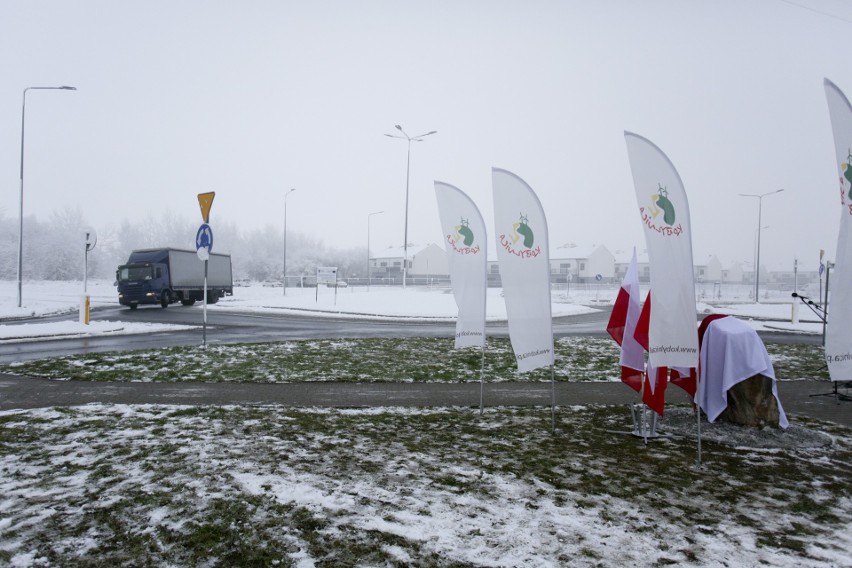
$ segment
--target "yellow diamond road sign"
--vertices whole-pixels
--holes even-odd
[[[215,196],[215,192],[204,193],[198,194],[198,200],[201,210],[203,220],[205,223],[209,223],[209,215],[213,200]]]

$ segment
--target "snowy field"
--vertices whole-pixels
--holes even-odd
[[[208,306],[209,310],[233,310],[251,313],[312,313],[319,317],[323,316],[382,319],[452,320],[458,311],[450,290],[445,288],[410,287],[405,290],[398,287],[351,287],[335,290],[331,288],[288,288],[286,297],[281,287],[254,286],[234,287],[234,295],[222,299],[216,305]],[[142,333],[169,330],[175,327],[152,324],[133,324],[120,321],[97,321],[86,325],[72,322],[56,323],[28,323],[24,326],[14,325],[16,319],[78,312],[82,293],[82,282],[24,282],[22,308],[17,308],[16,282],[0,281],[0,323],[0,341],[22,338],[115,333]],[[716,306],[700,301],[696,307],[698,314],[727,313],[747,320],[756,330],[769,329],[810,333],[822,333],[822,327],[810,311],[800,305],[800,323],[791,323],[792,308],[789,294],[784,293],[771,298],[765,304],[723,302]],[[555,288],[552,293],[552,311],[554,318],[591,312],[600,307],[611,305],[617,293],[616,286],[575,286],[568,290]],[[91,308],[102,306],[118,307],[116,288],[109,281],[95,280],[88,283]],[[487,320],[505,321],[506,310],[500,289],[488,289]],[[190,309],[176,304],[167,309],[198,310],[200,324],[202,307],[197,304]]]
[[[471,409],[296,410],[277,407],[203,407],[93,405],[77,408],[2,412],[0,418],[4,437],[0,459],[0,563],[12,566],[424,566],[557,566],[840,567],[852,564],[850,477],[852,458],[847,430],[820,432],[815,424],[796,426],[796,435],[754,432],[732,447],[728,436],[707,425],[704,468],[696,470],[692,411],[673,408],[662,428],[686,436],[644,444],[634,437],[608,434],[607,429],[624,429],[624,412],[592,407],[560,409],[555,434],[545,409],[489,409],[483,417]]]
[[[0,411],[0,565],[14,566],[336,566],[695,566],[843,567],[852,565],[852,496],[852,436],[847,428],[801,419],[784,432],[703,423],[704,468],[695,468],[695,421],[690,408],[667,408],[660,430],[679,436],[645,445],[639,439],[607,433],[629,423],[626,407],[559,407],[555,432],[550,431],[550,412],[541,408],[493,408],[482,416],[468,408],[326,410],[255,406],[88,405],[82,407]],[[456,306],[447,290],[360,288],[338,289],[306,290],[247,286],[210,309],[282,313],[320,310],[354,317],[453,318]],[[238,381],[318,380],[315,375],[328,365],[368,381],[353,354],[362,353],[362,366],[374,375],[400,363],[376,359],[381,353],[340,340],[312,355],[316,342],[286,342],[242,356],[242,368],[230,347],[210,349],[202,367]],[[179,366],[190,360],[178,349],[150,356],[111,354],[65,358],[82,373],[116,373],[128,380],[173,380],[164,371],[179,375],[179,380],[211,380]],[[74,311],[80,286],[73,283],[25,283],[25,312],[16,309],[14,283],[0,283],[0,314],[6,318]],[[618,348],[606,338],[569,338],[557,342],[574,380],[612,380]],[[816,323],[789,324],[790,304],[728,304],[724,308],[757,326],[787,326],[802,333],[822,331]],[[613,301],[615,289],[553,293],[554,316],[581,313]],[[819,358],[774,345],[773,359],[788,377],[810,376]],[[18,325],[8,321],[0,329],[8,339],[28,328],[33,336],[78,332],[51,323]],[[404,344],[431,361],[441,358],[428,349],[450,351],[449,338]],[[90,286],[94,305],[117,305],[112,284],[98,281]],[[489,320],[506,318],[498,290],[489,290]],[[118,333],[125,323],[98,322],[79,333]],[[510,366],[508,341],[497,342]],[[723,309],[699,303],[699,314]],[[459,361],[446,380],[458,380]],[[167,308],[201,312],[200,306]]]

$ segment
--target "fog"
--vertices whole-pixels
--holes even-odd
[[[491,167],[505,168],[525,179],[538,194],[548,217],[552,244],[605,244],[611,251],[644,244],[623,135],[625,129],[649,138],[669,156],[683,180],[690,202],[695,262],[717,255],[723,265],[752,264],[758,225],[758,200],[739,196],[786,190],[763,199],[761,259],[771,269],[816,268],[821,248],[832,258],[838,231],[837,167],[823,86],[825,77],[852,94],[846,45],[852,31],[852,5],[838,1],[724,0],[709,2],[650,1],[365,1],[117,2],[102,0],[4,1],[0,21],[0,213],[8,221],[17,219],[23,116],[25,120],[24,167],[24,213],[32,227],[59,230],[68,211],[77,211],[110,242],[131,243],[123,228],[200,222],[196,194],[216,191],[210,224],[223,239],[238,231],[242,242],[264,249],[234,258],[272,258],[280,253],[270,243],[283,229],[284,193],[296,189],[287,199],[289,229],[307,243],[304,247],[348,250],[365,247],[368,213],[385,211],[371,220],[372,242],[376,248],[402,245],[405,215],[408,146],[384,134],[438,132],[411,146],[409,184],[409,240],[418,243],[441,242],[433,180],[448,182],[469,193],[492,224]],[[30,90],[22,110],[24,88],[71,85],[78,90]]]

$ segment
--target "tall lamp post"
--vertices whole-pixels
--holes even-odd
[[[376,211],[368,214],[367,219],[367,279],[368,277],[367,286],[367,291],[369,292],[371,280],[370,250],[370,218],[374,215],[384,213],[384,211]]]
[[[29,90],[76,90],[76,87],[66,86],[59,86],[57,87],[29,87],[24,89],[23,93],[22,116],[21,139],[20,189],[19,210],[19,234],[17,266],[17,306],[22,308],[22,264],[23,242],[23,206],[24,184],[24,155],[25,121],[26,95]]]
[[[782,192],[784,188],[760,194],[739,194],[740,196],[747,197],[754,197],[758,199],[759,205],[758,211],[757,240],[757,247],[755,271],[755,302],[759,304],[759,284],[760,250],[761,223],[762,209],[762,198],[766,196]]]
[[[408,145],[407,158],[406,187],[405,212],[404,250],[403,267],[403,289],[406,285],[407,269],[408,219],[409,187],[410,171],[410,153],[412,141],[418,142],[422,141],[425,136],[431,135],[437,133],[437,131],[432,131],[415,136],[410,136],[403,130],[401,126],[397,124],[395,128],[401,132],[402,136],[391,134],[384,134],[389,137],[407,140]]]
[[[286,264],[287,242],[287,198],[291,193],[295,191],[295,188],[292,188],[284,194],[284,228],[283,273],[282,277],[283,283],[283,295],[286,296]]]

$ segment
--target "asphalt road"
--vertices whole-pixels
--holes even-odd
[[[282,315],[264,315],[212,309],[208,311],[207,344],[225,344],[325,338],[400,337],[452,337],[455,332],[454,322],[425,322],[413,318],[409,321],[401,320],[358,320],[346,318]],[[0,361],[9,362],[32,360],[81,353],[146,349],[175,346],[202,345],[203,333],[200,329],[172,331],[134,335],[97,336],[86,338],[57,338],[48,340],[0,342]],[[101,320],[179,324],[197,326],[202,324],[202,310],[199,306],[187,307],[173,305],[166,309],[158,307],[142,307],[132,311],[126,308],[101,308],[92,311],[91,320]],[[554,332],[556,336],[573,335],[604,335],[610,309],[606,309],[596,313],[554,319]],[[5,325],[21,325],[28,322],[42,322],[75,320],[76,314],[47,318],[6,322]],[[487,325],[488,336],[508,336],[508,327],[504,322]]]
[[[152,383],[129,382],[113,383],[50,380],[0,374],[0,410],[80,405],[94,403],[119,404],[171,404],[175,405],[270,404],[298,407],[367,407],[390,406],[425,407],[458,406],[479,407],[480,383],[353,383],[313,382],[273,384],[261,383]],[[852,401],[842,401],[832,396],[819,396],[832,390],[827,381],[783,381],[778,383],[779,396],[791,422],[799,415],[835,422],[852,428]],[[554,385],[556,406],[596,404],[617,405],[638,402],[636,393],[619,382],[558,382]],[[484,390],[484,406],[546,406],[551,404],[551,384],[547,382],[519,382],[485,383]],[[690,399],[682,389],[671,387],[665,392],[669,404],[688,403]],[[850,395],[849,390],[841,388],[839,393]]]

